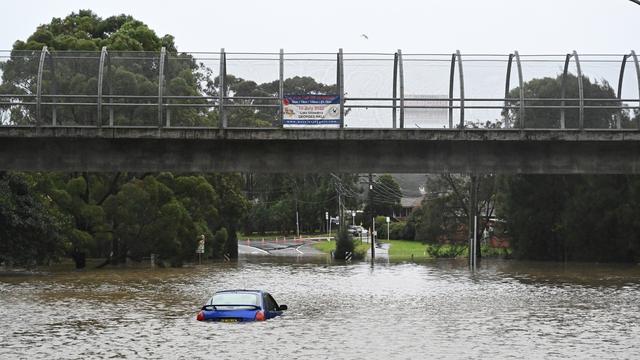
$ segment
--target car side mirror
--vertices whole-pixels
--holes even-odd
[[[284,311],[288,309],[287,305],[280,305],[279,307],[279,311]]]

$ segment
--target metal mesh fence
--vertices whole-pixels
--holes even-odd
[[[296,95],[332,95],[340,97],[340,126],[344,128],[480,128],[611,129],[638,128],[640,105],[640,68],[636,54],[517,54],[404,54],[400,51],[393,53],[248,53],[234,52],[204,53],[116,52],[49,51],[45,48],[37,51],[0,51],[0,124],[6,126],[83,126],[206,127],[282,127],[284,97]]]

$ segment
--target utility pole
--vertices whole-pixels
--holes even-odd
[[[326,229],[328,233],[329,237],[330,235],[330,222],[329,211],[325,212],[326,225]]]
[[[338,212],[339,228],[338,233],[342,230],[344,221],[344,218],[342,208],[342,198],[341,193],[338,189],[338,207],[339,205]]]
[[[469,262],[471,269],[475,269],[477,262],[477,193],[477,184],[478,182],[477,175],[471,173],[470,178],[470,196],[468,209],[469,215]]]
[[[297,233],[297,237],[300,238],[300,234],[299,217],[299,213],[297,209],[296,210],[296,221]]]
[[[369,228],[369,232],[371,247],[371,260],[373,261],[375,258],[375,248],[373,234],[375,230],[375,217],[373,207],[373,175],[369,172],[369,191],[368,195],[369,199],[369,207],[370,217],[372,220],[372,227]],[[373,231],[372,230],[373,227]]]
[[[298,198],[297,188],[296,191],[295,203],[296,209],[296,221],[297,237],[300,238],[300,234],[299,217]]]

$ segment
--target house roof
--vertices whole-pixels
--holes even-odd
[[[421,206],[422,200],[424,199],[424,195],[419,197],[404,197],[400,200],[402,208],[410,208],[412,209]]]

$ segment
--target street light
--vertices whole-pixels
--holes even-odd
[[[390,239],[390,233],[389,229],[390,225],[390,217],[386,217],[387,228],[388,242]]]

